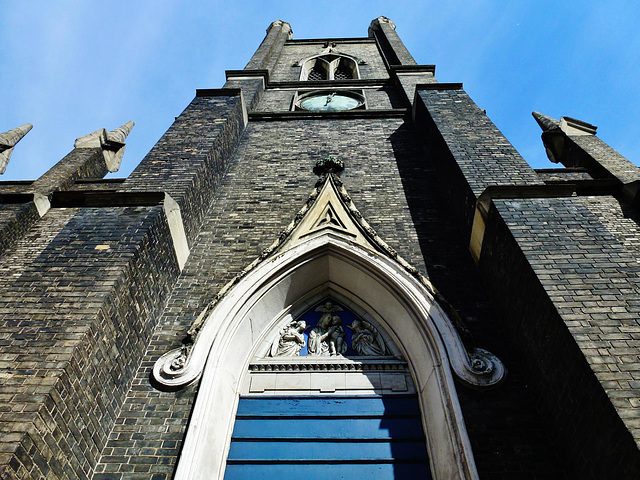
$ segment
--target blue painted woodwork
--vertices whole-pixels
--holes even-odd
[[[398,437],[404,439],[419,439],[424,437],[421,423],[419,418],[401,418],[397,419],[375,418],[368,419],[356,418],[347,419],[343,418],[321,417],[322,418],[310,417],[302,419],[287,418],[281,419],[277,418],[265,419],[261,418],[253,419],[237,419],[232,438],[253,438],[320,439],[389,439]]]
[[[395,396],[360,396],[320,397],[323,401],[318,401],[319,397],[315,396],[296,397],[286,396],[269,396],[269,401],[265,401],[263,397],[243,397],[239,404],[237,414],[239,418],[259,416],[317,416],[326,415],[343,417],[364,416],[419,416],[420,414],[415,396],[393,395]]]
[[[412,479],[431,479],[418,402],[415,395],[397,396],[363,396],[343,397],[315,396],[288,397],[278,396],[241,397],[226,468],[225,480],[247,479],[282,480],[287,478],[322,479],[357,479],[365,476],[369,480]]]
[[[359,465],[343,464],[328,464],[294,465],[281,463],[266,465],[228,465],[225,474],[225,480],[284,480],[293,479],[316,480],[384,480],[391,479],[414,480],[428,480],[432,478],[427,465],[422,463],[412,464],[363,464]]]
[[[276,460],[285,461],[302,461],[306,462],[317,461],[367,461],[376,460],[390,462],[394,460],[427,462],[427,454],[424,440],[400,443],[391,441],[365,443],[359,442],[317,442],[281,441],[263,442],[245,441],[232,441],[228,462],[233,462],[247,460],[272,461]]]

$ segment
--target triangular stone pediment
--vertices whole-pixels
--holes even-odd
[[[303,216],[291,232],[286,242],[281,246],[280,250],[286,249],[312,236],[330,231],[343,235],[363,246],[369,248],[375,248],[365,236],[343,200],[341,199],[342,195],[330,174],[323,183],[317,196],[313,202],[300,212]]]
[[[345,221],[339,216],[332,204],[329,201],[325,206],[323,211],[317,219],[315,223],[308,232],[301,235],[302,238],[324,229],[331,229],[340,232],[349,236],[356,236],[356,234],[349,231],[345,225]]]

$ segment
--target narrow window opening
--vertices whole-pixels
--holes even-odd
[[[308,78],[309,81],[315,81],[326,80],[327,78],[326,70],[320,66],[316,65],[309,71]]]
[[[343,80],[350,79],[354,78],[352,70],[349,67],[344,61],[340,61],[334,73],[334,80]]]

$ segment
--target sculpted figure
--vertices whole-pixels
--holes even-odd
[[[303,334],[307,327],[306,322],[295,320],[291,322],[281,330],[279,337],[273,344],[271,350],[271,356],[275,357],[284,356],[299,356],[300,352],[305,345],[305,340]]]
[[[373,325],[363,320],[355,319],[349,327],[352,331],[352,347],[359,355],[368,356],[382,356],[386,354],[386,348],[383,339]]]
[[[342,311],[342,308],[328,301],[315,309],[323,313],[316,326],[311,331],[309,335],[308,351],[310,355],[326,356],[342,354],[346,352],[347,348],[345,341],[345,332],[341,325],[341,318],[337,315],[332,315],[338,311]]]
[[[345,354],[348,348],[348,347],[345,341],[345,332],[342,326],[341,327],[342,321],[338,315],[333,316],[331,321],[331,325],[328,331],[329,336],[328,338],[329,350],[329,354],[332,355]]]
[[[330,334],[328,322],[330,322],[332,317],[331,313],[325,313],[320,319],[315,327],[311,330],[309,334],[308,351],[309,355],[318,355],[325,356],[330,354],[329,347],[327,340]]]

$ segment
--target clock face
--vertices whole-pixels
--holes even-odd
[[[311,111],[342,111],[351,110],[361,106],[363,102],[354,96],[336,92],[328,92],[326,93],[320,93],[312,94],[304,98],[299,104],[301,108]]]

